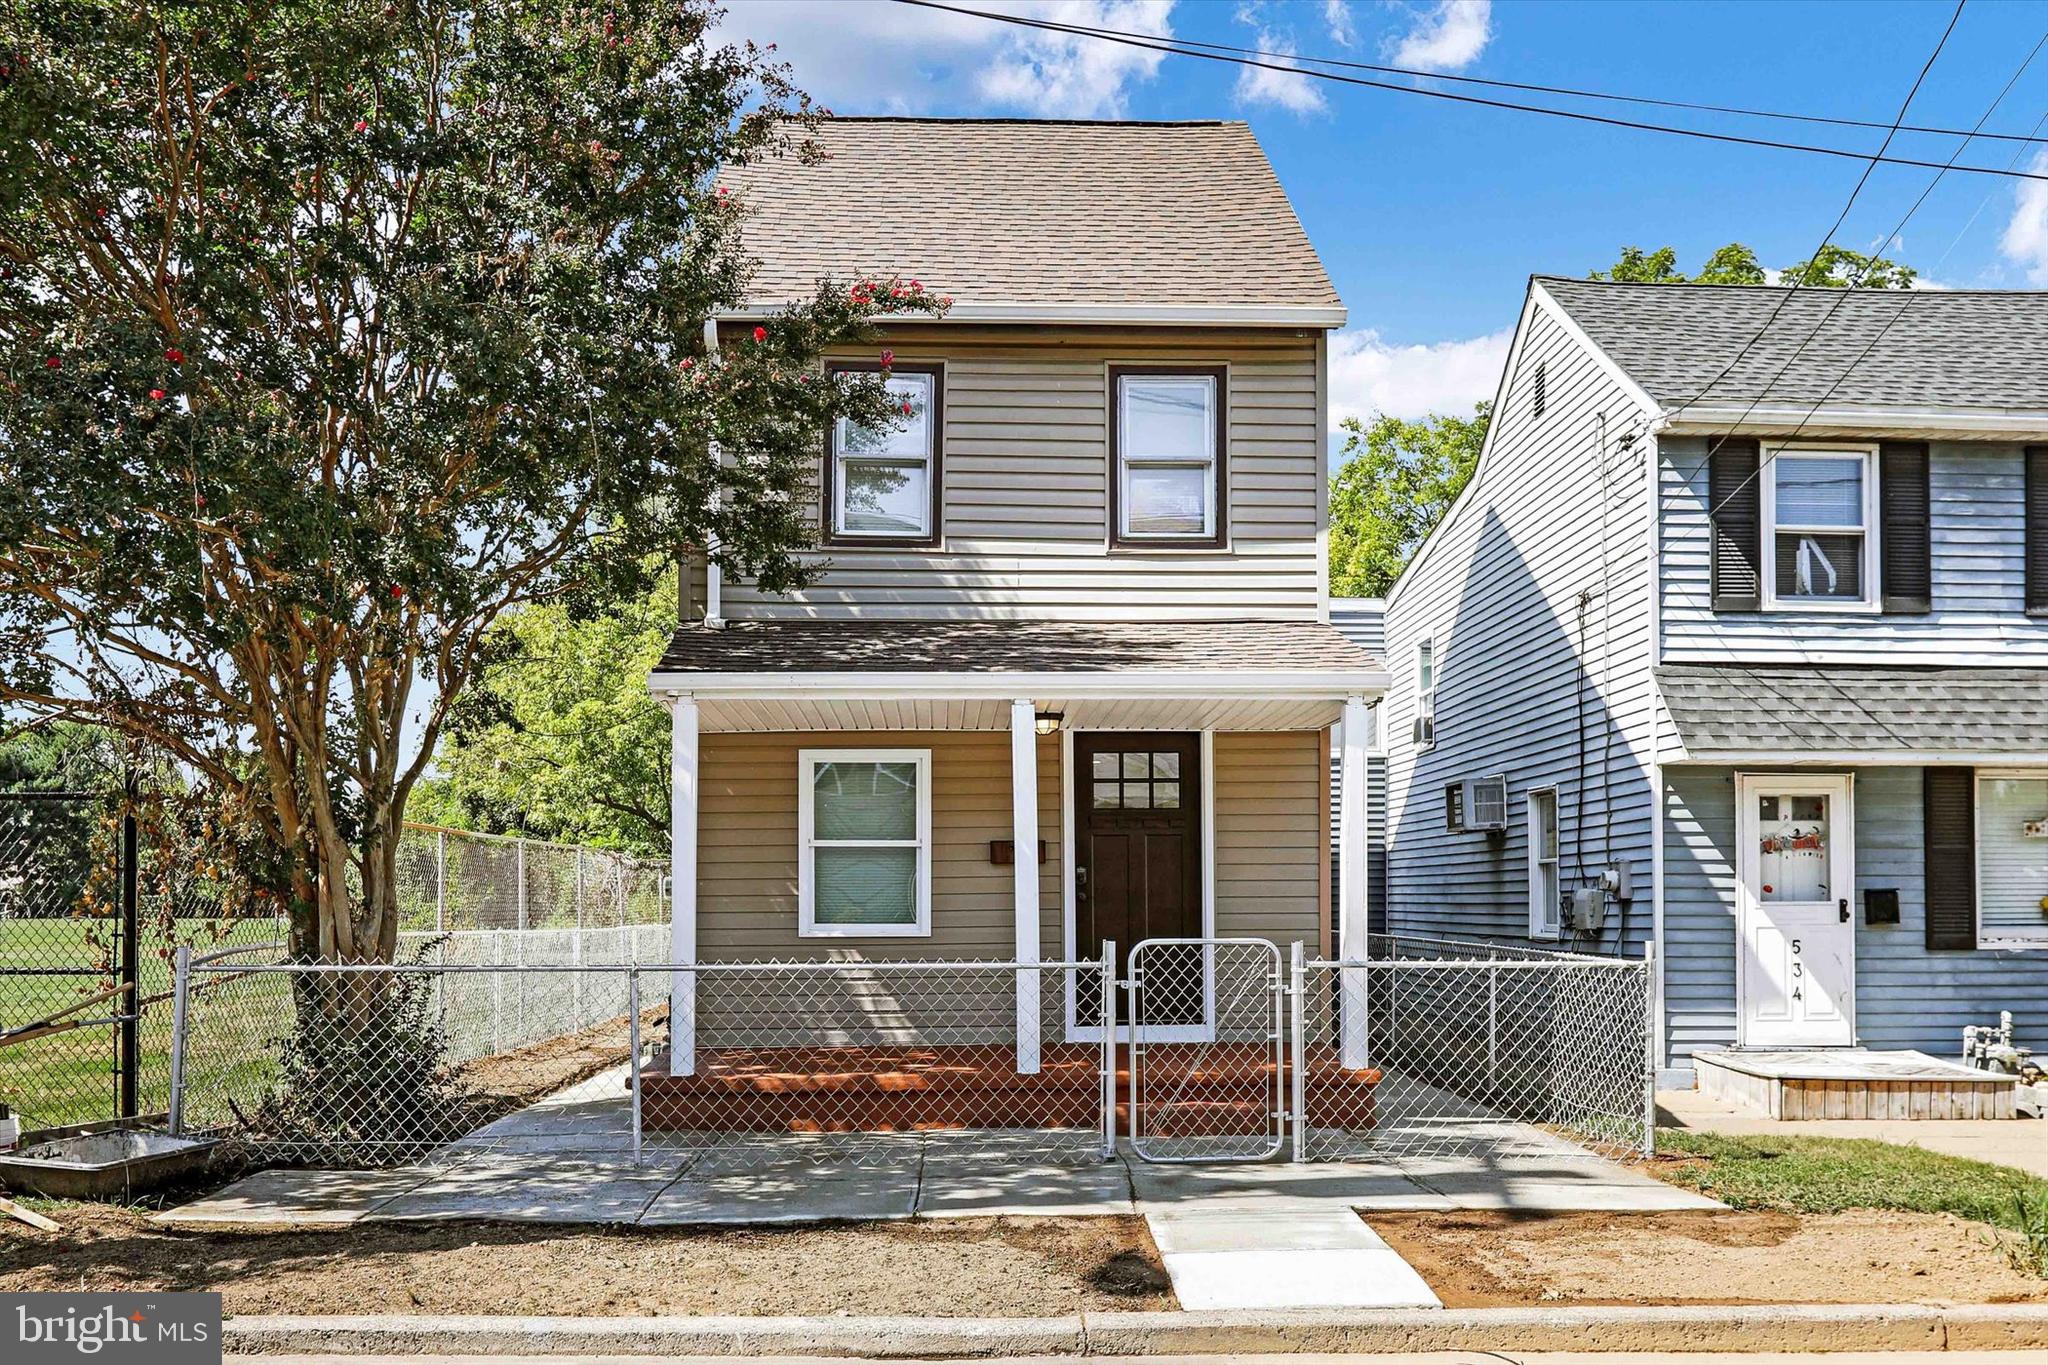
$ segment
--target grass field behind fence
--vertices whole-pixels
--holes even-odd
[[[24,1128],[37,1129],[103,1120],[115,1115],[117,1030],[113,1024],[98,1024],[0,1049],[0,1099],[21,1114]],[[48,1016],[114,985],[113,974],[82,976],[22,975],[23,969],[100,966],[114,941],[113,925],[106,920],[68,919],[0,920],[0,1028],[13,1028]],[[161,1112],[168,1106],[171,1003],[167,997],[172,984],[173,963],[157,951],[166,945],[146,933],[139,962],[140,990],[145,1002],[138,1026],[137,1106],[144,1113]],[[270,920],[245,920],[219,931],[205,920],[179,920],[178,934],[198,950],[274,942],[276,935]],[[87,1006],[76,1018],[103,1019],[122,1012],[118,999]]]

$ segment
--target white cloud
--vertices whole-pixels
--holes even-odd
[[[1275,69],[1275,65],[1293,68],[1299,65],[1283,57],[1269,56],[1256,59],[1267,64],[1241,66],[1233,94],[1240,105],[1271,105],[1304,115],[1326,111],[1325,95],[1310,77]],[[1239,5],[1234,18],[1239,25],[1253,30],[1253,46],[1265,53],[1297,51],[1293,29],[1274,29],[1263,22],[1265,6],[1257,2]]]
[[[1330,36],[1336,42],[1347,47],[1355,45],[1357,36],[1348,0],[1324,0],[1323,7],[1324,20]]]
[[[1113,117],[1123,115],[1130,86],[1153,77],[1165,55],[1157,51],[877,0],[748,0],[728,6],[717,37],[776,45],[776,55],[792,67],[797,86],[835,112],[895,114],[1013,112],[1052,117]],[[1169,36],[1173,0],[984,0],[980,8],[1071,24]]]
[[[1406,345],[1389,344],[1373,328],[1340,332],[1331,342],[1330,417],[1333,428],[1348,416],[1369,420],[1376,412],[1411,419],[1433,412],[1467,414],[1476,402],[1494,397],[1512,338],[1512,328],[1470,339]]]
[[[1407,33],[1389,42],[1392,60],[1399,65],[1441,71],[1457,71],[1476,60],[1491,39],[1491,0],[1438,0],[1433,9],[1418,14]]]
[[[2005,256],[2024,269],[2030,282],[2037,285],[2048,285],[2048,183],[2040,180],[2017,181],[2013,212],[2001,239],[2001,248]],[[2048,173],[2048,149],[2035,154],[2028,169],[2036,173]]]

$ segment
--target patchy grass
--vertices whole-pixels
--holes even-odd
[[[1994,1227],[2015,1263],[2037,1274],[2048,1274],[2048,1181],[2012,1168],[1874,1140],[1803,1136],[1751,1135],[1735,1136],[1664,1130],[1657,1134],[1657,1161],[1650,1169],[1666,1181],[1700,1191],[1735,1208],[1829,1214],[1855,1210],[1893,1210],[1918,1213],[1947,1213]]]

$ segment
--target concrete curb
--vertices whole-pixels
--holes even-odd
[[[2048,1348],[2048,1304],[1943,1307],[1918,1305],[1715,1306],[1361,1310],[1345,1309],[1119,1313],[1033,1318],[961,1319],[906,1317],[694,1317],[602,1318],[457,1316],[242,1316],[224,1324],[224,1347],[235,1354],[839,1356],[872,1359],[1089,1355],[1494,1351],[1647,1352],[1754,1352],[2008,1350]]]

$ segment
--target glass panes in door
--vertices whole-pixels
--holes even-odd
[[[1765,902],[1810,902],[1830,899],[1830,797],[1817,795],[1758,795],[1758,896]]]

